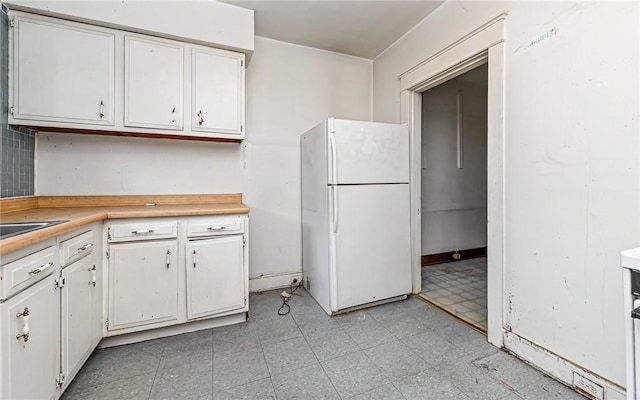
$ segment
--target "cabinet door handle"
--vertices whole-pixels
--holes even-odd
[[[35,275],[40,273],[46,269],[47,269],[53,266],[53,262],[49,262],[49,263],[44,264],[40,267],[29,271],[29,275]]]
[[[25,307],[22,313],[15,314],[17,318],[21,319],[23,325],[22,328],[21,333],[16,335],[16,339],[20,339],[21,337],[26,343],[28,340],[30,331],[29,320],[29,314],[30,316],[29,309]]]
[[[87,244],[86,244],[78,248],[77,247],[77,251],[84,251],[92,247],[93,247],[93,243],[89,243]]]
[[[196,266],[197,261],[196,254],[196,250],[193,250],[192,257],[193,268],[197,267]]]
[[[170,263],[171,261],[170,256],[170,252],[171,251],[167,250],[166,257],[166,265],[167,269],[170,268]]]
[[[104,103],[101,99],[100,104],[100,114],[99,112],[100,118],[102,118],[104,117]]]
[[[96,266],[94,264],[92,267],[87,270],[91,273],[91,279],[89,283],[91,285],[96,286],[97,278],[96,274],[97,272]]]
[[[204,123],[203,114],[201,110],[200,110],[197,115],[198,119],[198,123],[200,126]]]
[[[206,228],[211,231],[218,231],[225,230],[226,228],[226,226],[214,226]]]
[[[152,229],[146,229],[144,230],[138,230],[132,231],[132,234],[141,234],[148,233],[152,233],[155,231]]]

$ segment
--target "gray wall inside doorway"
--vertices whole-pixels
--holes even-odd
[[[422,151],[421,196],[422,220],[421,245],[422,255],[442,253],[451,251],[485,247],[487,242],[486,234],[487,214],[486,192],[487,186],[487,65],[484,64],[453,79],[428,90],[422,94]],[[461,142],[462,168],[458,168],[458,92],[461,92]]]

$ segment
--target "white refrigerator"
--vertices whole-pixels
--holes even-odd
[[[409,162],[409,135],[407,126],[401,125],[344,120],[329,118],[301,136],[301,174],[303,285],[320,306],[330,315],[360,307],[387,301],[411,293]]]

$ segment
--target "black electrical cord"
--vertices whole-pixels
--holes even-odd
[[[282,295],[283,301],[283,303],[277,311],[278,315],[282,316],[286,315],[290,313],[291,309],[288,303],[289,299],[290,301],[291,296],[296,290],[302,286],[302,279],[297,285],[294,289],[293,285],[293,281],[290,287],[290,291],[288,292],[284,292],[289,296]],[[285,308],[286,306],[286,311],[282,311],[284,307]]]

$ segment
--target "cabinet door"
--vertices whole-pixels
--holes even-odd
[[[59,335],[60,331],[59,318],[59,293],[55,289],[55,281],[54,277],[48,277],[0,305],[2,323],[0,324],[2,341],[0,345],[0,359],[2,363],[2,370],[0,390],[0,398],[7,399],[50,399],[55,397],[56,391],[56,381],[59,370]],[[28,337],[18,336],[28,331]],[[24,313],[28,311],[28,319],[24,318]]]
[[[99,302],[96,284],[97,276],[91,257],[86,257],[61,270],[64,284],[61,290],[62,338],[61,342],[62,372],[68,378],[74,376],[81,363],[94,348],[96,328],[101,332],[99,322],[101,318],[101,311],[95,316],[96,308],[95,302]]]
[[[193,131],[215,132],[242,135],[244,112],[244,81],[243,54],[234,53],[211,49],[193,48],[192,53],[192,86],[191,123]]]
[[[175,321],[178,317],[178,281],[177,240],[161,241],[137,242],[110,245],[109,266],[109,330],[114,330],[170,321]]]
[[[167,41],[149,39],[133,36],[125,36],[125,126],[170,129],[182,130],[183,78],[183,46]]]
[[[59,23],[52,19],[41,17],[29,17],[15,16],[14,20],[13,37],[13,75],[12,79],[13,119],[19,119],[105,125],[114,125],[114,86],[115,72],[114,53],[115,35],[110,31],[72,23]]]
[[[189,319],[193,319],[244,307],[246,301],[244,268],[243,267],[243,236],[230,236],[211,239],[191,241],[186,245],[187,293],[187,310]]]

